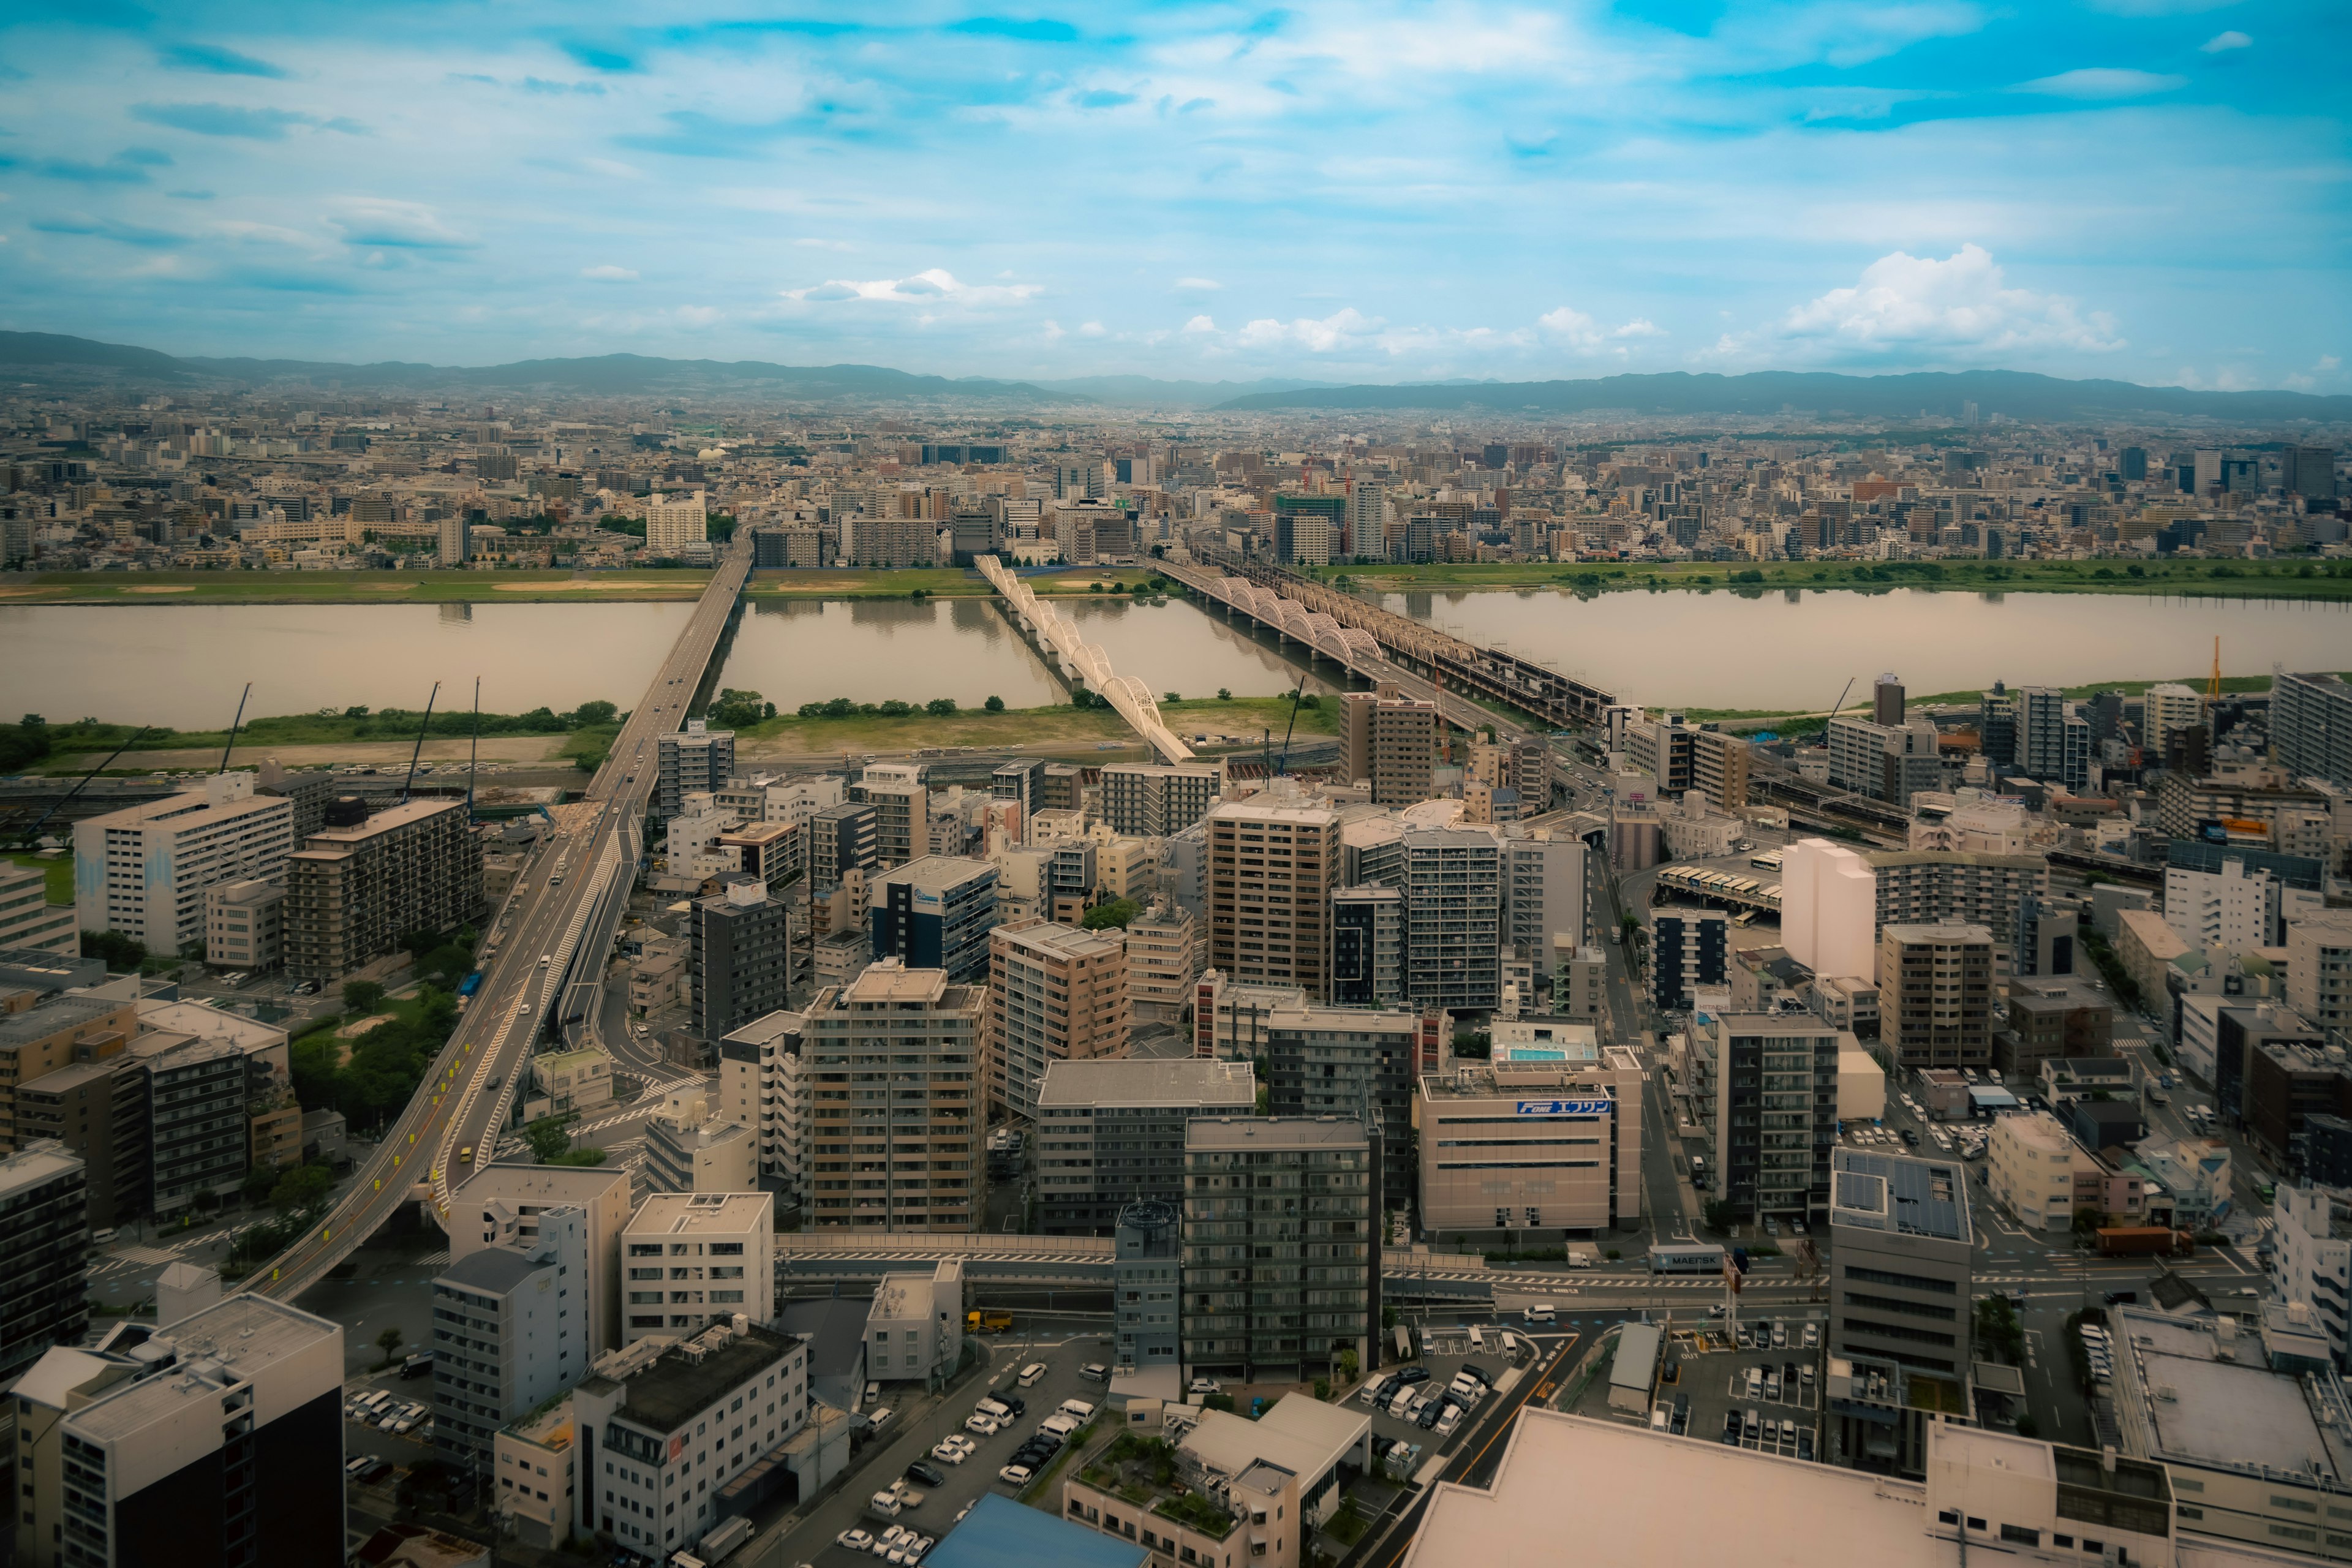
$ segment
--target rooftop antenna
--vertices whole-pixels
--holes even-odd
[[[225,746],[220,766],[217,772],[226,773],[236,737],[241,727],[242,713],[250,694],[251,682],[247,682],[241,695],[227,742]]]
[[[423,717],[407,773],[404,780],[400,799],[404,803],[407,800],[417,763],[421,755],[421,747],[429,726],[430,717],[440,682],[436,681],[428,697],[428,703]]]

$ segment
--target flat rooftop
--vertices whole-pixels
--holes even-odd
[[[772,1229],[773,1194],[762,1193],[690,1194],[659,1193],[649,1195],[624,1228],[625,1237],[713,1232],[740,1234],[748,1230]]]
[[[1197,1457],[1209,1469],[1238,1479],[1261,1463],[1270,1463],[1299,1478],[1307,1489],[1360,1445],[1371,1427],[1371,1417],[1350,1405],[1333,1405],[1296,1394],[1280,1400],[1257,1421],[1224,1411],[1203,1411],[1200,1421],[1181,1438],[1179,1446]]]
[[[1190,1149],[1240,1149],[1256,1147],[1270,1149],[1368,1146],[1368,1137],[1360,1122],[1342,1118],[1197,1118],[1187,1124],[1186,1146]]]
[[[1438,1485],[1402,1568],[1481,1568],[1566,1562],[1656,1568],[1720,1568],[1728,1556],[1743,1568],[1817,1568],[1822,1561],[1884,1565],[1959,1564],[1958,1545],[1929,1538],[1924,1490],[1872,1475],[1724,1447],[1711,1438],[1672,1436],[1526,1406],[1487,1490],[1451,1482]],[[1696,1508],[1711,1521],[1738,1521],[1735,1542],[1715,1525],[1690,1528]]]
[[[341,1337],[341,1326],[289,1306],[244,1293],[224,1300],[156,1332],[149,1344],[171,1343],[178,1354],[173,1369],[135,1382],[87,1405],[69,1418],[75,1428],[92,1441],[110,1442],[127,1438],[193,1405],[210,1407],[215,1422],[222,1390],[259,1376],[273,1363]]]
[[[2352,1459],[2339,1419],[2322,1426],[2305,1381],[2263,1365],[2259,1340],[2239,1334],[2230,1360],[2222,1360],[2210,1321],[2175,1319],[2162,1312],[2122,1307],[2113,1314],[2116,1336],[2132,1363],[2139,1398],[2117,1402],[2120,1415],[2143,1425],[2146,1447],[2152,1458],[2243,1471],[2252,1465],[2344,1487],[2352,1483]],[[2173,1397],[2154,1397],[2157,1389],[2167,1390]]]
[[[671,1345],[644,1368],[625,1379],[626,1397],[616,1415],[640,1427],[666,1436],[786,1355],[795,1340],[753,1324],[716,1348],[702,1350],[698,1361],[687,1345]]]
[[[1039,1109],[1070,1109],[1103,1106],[1142,1108],[1209,1106],[1229,1107],[1244,1115],[1255,1107],[1255,1083],[1252,1063],[1186,1057],[1168,1059],[1131,1058],[1059,1059],[1049,1062],[1037,1097]]]
[[[1838,1149],[1833,1152],[1830,1219],[1836,1226],[1963,1242],[1972,1241],[1964,1170],[1958,1163]]]

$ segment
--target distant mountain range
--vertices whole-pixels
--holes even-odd
[[[1368,384],[1256,393],[1215,405],[1224,411],[1460,409],[1513,412],[1769,416],[1785,410],[1817,416],[1845,414],[1870,419],[1958,418],[1971,401],[1984,416],[1999,414],[2036,421],[2164,416],[2247,421],[2352,419],[2352,396],[2280,392],[2208,392],[2106,380],[2075,381],[2009,370],[1857,376],[1830,373],[1761,372],[1737,375],[1673,373],[1521,383],[1453,383],[1400,385]]]
[[[629,354],[535,360],[482,367],[450,367],[400,362],[362,364],[278,359],[178,357],[150,349],[54,333],[0,331],[0,366],[16,375],[45,370],[168,383],[300,381],[401,389],[540,389],[591,395],[760,391],[795,400],[903,401],[949,399],[1210,408],[1222,411],[1466,409],[1497,413],[1769,416],[1780,412],[1890,421],[1959,419],[1971,401],[1981,413],[2036,421],[2200,416],[2243,423],[2352,420],[2352,395],[2283,392],[2210,392],[2005,371],[1853,375],[1831,373],[1654,374],[1537,382],[1449,381],[1411,384],[1344,384],[1289,378],[1209,382],[1108,374],[1036,382],[936,376],[860,363],[798,367],[757,361],[680,360]]]
[[[177,357],[152,350],[57,334],[0,331],[0,367],[87,369],[161,381],[223,380],[251,384],[282,381],[336,382],[347,387],[544,389],[590,395],[644,395],[673,392],[765,389],[791,398],[891,400],[963,398],[1047,402],[1073,400],[1027,383],[918,374],[883,367],[850,364],[800,368],[758,361],[678,360],[627,354],[529,361],[485,367],[446,367],[396,361],[361,364],[277,359]]]
[[[1249,382],[1166,380],[1139,375],[1100,375],[1038,381],[1035,384],[1052,392],[1066,394],[1103,403],[1143,405],[1204,406],[1250,395],[1278,395],[1303,390],[1338,388],[1339,383],[1268,377]]]

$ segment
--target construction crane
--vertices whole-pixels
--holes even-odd
[[[2222,694],[2220,645],[2221,637],[2217,635],[2214,639],[2214,649],[2210,675],[2209,679],[2207,694],[2209,701],[2218,703]]]
[[[1293,694],[1290,716],[1281,753],[1279,765],[1282,775],[1286,776],[1288,753],[1295,731],[1297,714],[1303,698],[1305,682],[1307,678],[1307,673],[1302,671],[1299,677],[1297,686]],[[1269,770],[1269,782],[1275,774]]]

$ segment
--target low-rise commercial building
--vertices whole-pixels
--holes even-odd
[[[2000,1117],[1993,1122],[1987,1146],[1987,1184],[1990,1196],[2028,1229],[2063,1230],[2072,1226],[2075,1211],[2077,1167],[2085,1163],[2074,1138],[2053,1115],[2036,1113]]]
[[[1555,1048],[1498,1045],[1487,1063],[1463,1058],[1420,1077],[1418,1164],[1422,1222],[1436,1239],[1515,1239],[1601,1235],[1641,1219],[1642,1067],[1631,1049],[1601,1047],[1585,1026],[1568,1026]]]
[[[929,1276],[911,1271],[888,1272],[877,1284],[866,1321],[866,1365],[871,1380],[920,1382],[947,1375],[955,1370],[961,1352],[965,1323],[962,1266],[959,1260],[939,1262]]]
[[[721,1521],[720,1493],[756,1459],[792,1439],[810,1420],[806,1342],[738,1317],[681,1342],[650,1341],[606,1358],[572,1396],[580,1443],[577,1534],[602,1533],[657,1562],[698,1540]]]
[[[2123,1455],[2160,1465],[2168,1472],[2179,1529],[2270,1552],[2332,1559],[2352,1556],[2352,1402],[2334,1368],[2275,1371],[2234,1316],[2177,1317],[2151,1307],[2125,1306],[2109,1310],[2114,1367],[2111,1395]]]

